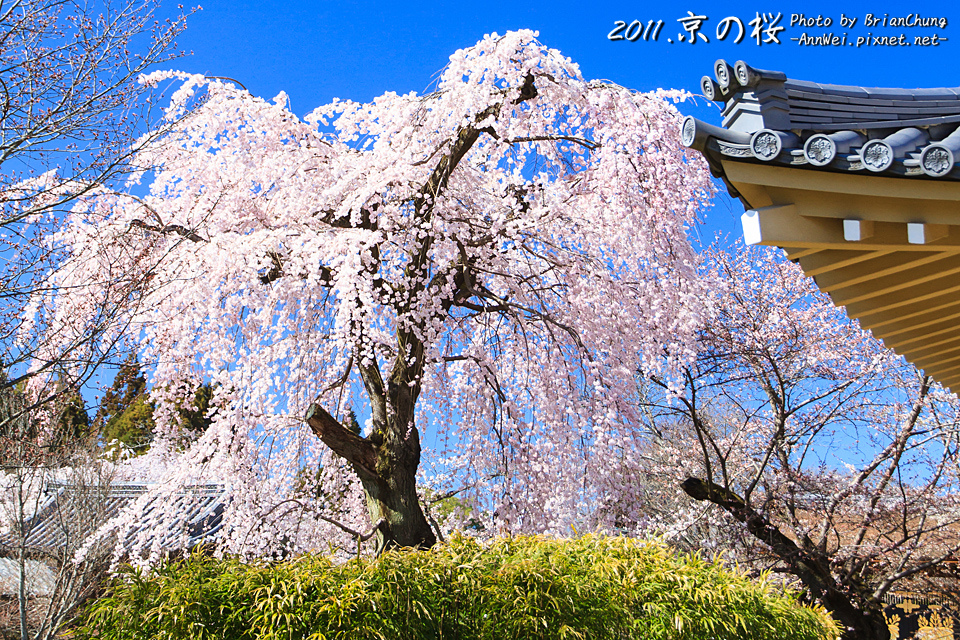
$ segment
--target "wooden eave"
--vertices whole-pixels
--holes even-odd
[[[683,123],[683,143],[705,155],[712,171],[746,207],[742,221],[746,243],[781,247],[845,311],[885,344],[946,387],[960,391],[960,114],[960,89],[880,89],[818,84],[787,79],[783,74],[753,69],[739,61],[734,68],[719,59],[715,65],[716,81],[706,76],[700,84],[708,96],[724,104],[724,127],[716,127],[688,117]]]
[[[747,243],[782,247],[833,301],[884,343],[945,386],[960,385],[960,182],[932,182],[890,177],[871,177],[721,160],[725,177],[751,207],[741,218]]]

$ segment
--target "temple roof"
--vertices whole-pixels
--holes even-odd
[[[755,69],[740,60],[731,67],[724,59],[714,64],[714,77],[703,76],[700,87],[707,97],[723,106],[723,128],[715,127],[688,116],[683,125],[683,143],[709,155],[718,155],[785,166],[803,166],[810,169],[960,180],[960,88],[909,89],[879,88],[826,84],[789,79],[783,73]],[[723,177],[715,161],[711,165],[718,177]]]
[[[701,88],[707,97],[723,104],[723,127],[717,127],[688,116],[682,123],[682,142],[704,154],[714,175],[723,179],[732,195],[741,199],[747,210],[742,219],[746,243],[782,247],[833,301],[888,346],[947,387],[960,390],[960,168],[960,88],[928,89],[890,89],[822,84],[789,79],[782,73],[753,69],[741,61],[732,66],[720,59],[714,66],[714,76],[702,78]]]
[[[106,488],[88,487],[82,488],[72,485],[50,483],[47,487],[48,498],[30,522],[30,530],[24,543],[29,555],[41,557],[59,557],[62,549],[77,550],[84,539],[154,488],[150,485],[135,483],[115,483]],[[145,525],[126,530],[123,545],[128,551],[137,537],[147,536],[147,544],[157,536],[159,547],[168,551],[192,548],[215,537],[221,527],[224,502],[224,488],[219,485],[201,485],[188,487],[167,498],[151,498],[143,510],[146,514],[155,509],[173,510],[178,516],[168,529],[153,531]],[[20,542],[9,534],[0,537],[0,557],[14,552]]]

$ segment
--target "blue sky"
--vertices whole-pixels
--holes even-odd
[[[701,76],[710,73],[715,59],[744,60],[753,67],[782,71],[792,78],[842,84],[913,87],[959,86],[957,64],[960,60],[960,10],[945,3],[883,1],[838,3],[774,2],[763,0],[656,2],[566,2],[536,3],[523,0],[464,3],[436,2],[380,2],[372,0],[313,0],[297,2],[208,0],[190,20],[180,43],[191,55],[174,63],[181,70],[235,78],[256,95],[272,97],[282,90],[290,96],[293,110],[301,116],[335,97],[366,101],[386,91],[423,92],[454,50],[471,45],[487,33],[523,28],[538,29],[542,43],[559,50],[579,64],[586,79],[606,79],[634,89],[683,88],[697,92]],[[739,234],[740,204],[721,198],[707,215],[706,235],[719,231]],[[618,21],[663,21],[657,40],[611,41],[607,37]],[[752,40],[750,23],[759,13],[769,27],[778,13],[778,43]],[[677,35],[686,33],[678,19],[692,15],[706,17],[700,30],[710,41],[679,42]],[[946,18],[946,27],[890,27],[890,19],[911,17]],[[832,33],[854,43],[840,46],[803,45],[791,39]],[[699,106],[684,105],[682,111],[719,124],[719,111],[701,102]],[[739,45],[733,42],[739,30],[734,21],[725,40],[717,39],[717,26],[731,16],[739,19],[745,32]],[[910,46],[873,44],[872,37],[898,38],[902,33]],[[948,40],[924,46],[912,44],[916,36],[931,37]],[[866,24],[868,14],[889,24]],[[801,26],[793,16],[802,14],[810,26]],[[842,17],[856,19],[854,26],[841,25]],[[857,37],[870,38],[867,45],[855,46]]]

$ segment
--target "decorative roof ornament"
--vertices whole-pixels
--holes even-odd
[[[888,169],[892,166],[894,159],[894,153],[890,145],[881,140],[872,140],[865,144],[861,149],[860,154],[862,163],[868,170],[876,172],[882,172]]]
[[[767,161],[775,159],[779,154],[782,149],[782,144],[780,139],[775,132],[767,130],[763,130],[754,134],[751,140],[751,149],[755,157],[761,160]]]
[[[721,59],[716,61],[714,66],[717,82],[721,89],[725,90],[730,87],[731,77],[733,71],[729,65],[723,60]]]
[[[712,137],[718,144],[721,155],[789,165],[808,164],[810,168],[960,180],[960,170],[955,170],[960,158],[960,88],[924,89],[894,89],[825,84],[788,79],[783,73],[752,68],[741,60],[732,65],[718,59],[713,65],[714,75],[701,78],[701,89],[706,97],[723,105],[723,133],[713,136],[702,136],[688,145],[706,153]],[[748,133],[752,140],[745,146],[734,133]],[[684,131],[702,126],[696,120],[692,126],[684,122]]]
[[[943,145],[936,143],[926,148],[921,155],[921,167],[926,174],[935,177],[941,177],[947,174],[951,169],[955,163],[954,157],[951,150]]]
[[[694,144],[696,132],[696,119],[688,117],[683,122],[681,133],[681,141],[685,146],[690,147]]]
[[[960,150],[960,127],[956,131],[939,142],[931,144],[922,151],[920,158],[920,166],[925,173],[933,177],[944,177],[949,173],[960,159],[957,154]]]
[[[817,166],[825,166],[831,162],[837,155],[837,146],[831,137],[825,134],[815,134],[808,139],[804,145],[804,155],[808,162]]]

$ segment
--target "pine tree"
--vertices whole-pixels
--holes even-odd
[[[156,427],[154,419],[154,404],[150,398],[145,376],[136,355],[131,355],[121,366],[112,385],[104,395],[94,425],[103,443],[108,444],[116,440],[137,453],[146,451],[153,439]],[[208,414],[213,394],[213,385],[204,382],[195,392],[191,403],[178,409],[181,431],[185,436],[192,438],[204,432],[210,425],[212,421]]]
[[[113,384],[105,393],[93,424],[102,442],[107,443],[117,441],[137,452],[145,451],[152,439],[155,428],[153,416],[153,405],[150,400],[144,375],[136,355],[130,355],[119,369]]]

